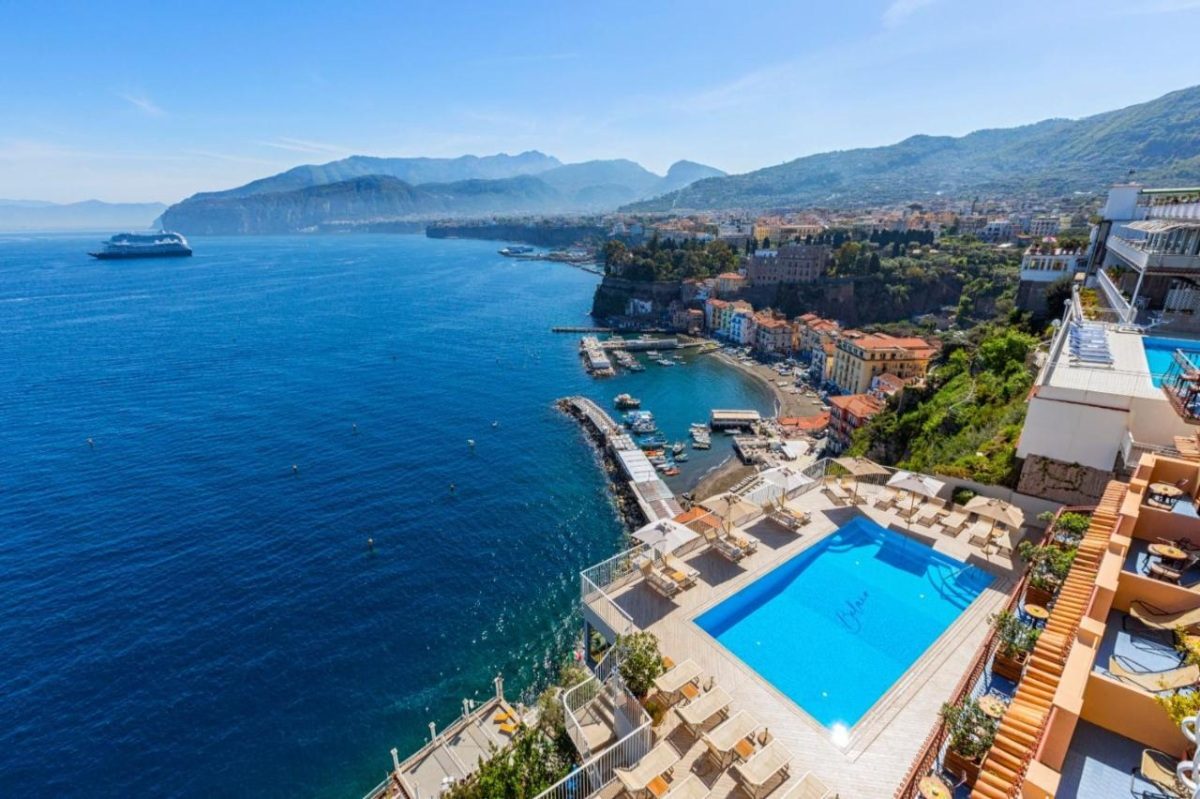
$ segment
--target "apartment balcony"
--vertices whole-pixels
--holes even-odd
[[[1137,240],[1121,237],[1114,234],[1109,236],[1106,243],[1108,251],[1117,256],[1129,267],[1143,273],[1169,275],[1175,274],[1190,275],[1200,274],[1200,254],[1189,254],[1185,252],[1175,252],[1154,247],[1145,240]]]

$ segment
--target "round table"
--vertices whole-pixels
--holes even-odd
[[[988,716],[994,719],[998,719],[1002,717],[1007,706],[1005,702],[998,697],[993,695],[987,695],[980,698],[978,702],[981,710]]]
[[[1187,559],[1187,553],[1183,550],[1176,546],[1168,544],[1151,544],[1148,548],[1149,553],[1165,560],[1179,561]]]
[[[1147,489],[1151,499],[1153,499],[1164,504],[1172,505],[1183,496],[1183,490],[1176,486],[1171,484],[1158,482],[1150,484]]]
[[[1026,615],[1033,619],[1035,623],[1044,623],[1049,617],[1050,613],[1048,609],[1043,606],[1031,603],[1026,603],[1023,608]]]
[[[939,778],[932,776],[928,776],[921,779],[918,784],[918,788],[920,795],[926,799],[952,799],[952,795],[948,786]]]

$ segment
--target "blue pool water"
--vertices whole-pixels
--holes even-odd
[[[405,755],[421,744],[431,720],[444,727],[466,697],[488,694],[492,675],[503,671],[509,696],[518,696],[572,649],[579,569],[615,554],[623,537],[593,451],[575,423],[552,407],[555,397],[583,392],[607,406],[618,391],[640,395],[674,439],[714,407],[771,407],[761,388],[710,358],[600,381],[583,374],[575,336],[550,334],[551,325],[585,323],[597,277],[563,265],[505,259],[494,243],[387,236],[193,238],[193,258],[129,263],[88,259],[98,236],[0,236],[0,720],[0,797],[108,797],[361,796],[382,778],[394,745]],[[730,448],[719,436],[710,455],[696,453],[678,480],[696,476]]]
[[[860,517],[697,618],[698,625],[827,728],[839,724],[851,728],[992,581],[991,575]]]
[[[1182,350],[1195,362],[1200,360],[1200,341],[1194,340],[1150,337],[1144,337],[1142,341],[1153,383],[1156,388],[1161,386],[1162,379],[1170,367],[1175,350]]]

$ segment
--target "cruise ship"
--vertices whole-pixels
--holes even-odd
[[[183,235],[175,232],[162,231],[155,233],[121,233],[113,236],[105,243],[100,251],[88,253],[93,257],[100,259],[116,259],[162,257],[175,257],[192,256],[192,251]]]

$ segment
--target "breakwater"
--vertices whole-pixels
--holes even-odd
[[[557,407],[579,421],[601,454],[614,496],[623,520],[629,529],[636,529],[650,522],[679,515],[683,509],[668,486],[658,477],[655,469],[627,432],[593,401],[579,395],[558,400]]]

